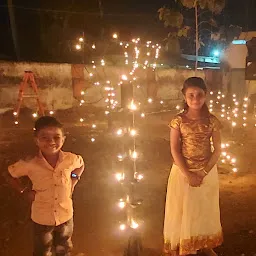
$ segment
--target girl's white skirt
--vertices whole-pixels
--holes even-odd
[[[191,187],[177,165],[173,165],[168,182],[165,211],[164,232],[164,252],[171,255],[178,253],[179,255],[196,254],[197,250],[205,248],[213,248],[219,246],[223,240],[222,230],[220,221],[219,198],[219,185],[217,168],[215,165],[208,175],[204,178],[203,183],[200,187]]]

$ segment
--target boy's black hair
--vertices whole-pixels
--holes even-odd
[[[35,129],[34,127],[35,133],[36,134],[42,129],[48,127],[55,127],[59,128],[63,130],[63,125],[55,118],[51,116],[44,116],[40,117],[40,118],[36,120],[35,125]]]

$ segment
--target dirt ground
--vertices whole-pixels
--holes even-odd
[[[60,113],[55,116],[65,123],[68,134],[64,150],[71,151],[83,156],[86,163],[86,170],[74,193],[75,227],[73,238],[74,246],[74,255],[99,256],[97,255],[112,256],[122,255],[127,244],[128,236],[127,232],[118,230],[119,219],[122,215],[116,205],[122,191],[119,184],[115,180],[112,165],[120,141],[106,131],[106,122],[101,115],[87,114],[86,125],[79,123],[79,114],[70,112]],[[256,156],[256,128],[253,127],[237,131],[232,137],[228,128],[224,129],[223,138],[227,141],[233,140],[235,143],[232,149],[238,160],[239,173],[234,174],[228,169],[220,168],[220,192],[221,214],[225,240],[223,245],[217,249],[218,255],[233,256],[256,256]],[[147,116],[138,122],[140,134],[137,141],[138,147],[141,157],[138,161],[138,169],[144,173],[144,181],[137,185],[135,192],[144,201],[137,213],[144,222],[139,229],[144,247],[143,255],[152,256],[161,255],[162,245],[162,235],[166,187],[172,161],[170,156],[169,143],[169,129],[166,125],[175,113],[164,113]],[[8,187],[0,175],[0,256],[27,256],[32,255],[32,233],[29,206],[23,198]],[[35,148],[33,141],[32,130],[33,119],[25,115],[20,117],[20,127],[15,127],[12,123],[12,118],[10,114],[3,114],[0,120],[0,155],[1,173],[6,172],[7,165],[34,152]],[[92,130],[89,126],[93,123],[97,123],[97,130]],[[97,140],[93,143],[89,140],[92,136]]]

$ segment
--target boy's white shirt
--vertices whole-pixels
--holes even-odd
[[[73,192],[71,192],[72,186],[71,173],[74,169],[79,168],[84,165],[82,157],[73,153],[60,151],[59,158],[55,168],[50,165],[43,156],[41,152],[36,156],[30,160],[24,161],[25,160],[20,160],[14,164],[9,166],[8,170],[12,177],[17,178],[24,176],[28,176],[33,185],[33,190],[36,191],[35,199],[32,204],[31,218],[35,222],[42,225],[48,225],[57,226],[67,221],[73,217],[73,205],[71,197]]]

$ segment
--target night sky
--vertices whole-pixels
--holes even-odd
[[[142,33],[147,37],[151,36],[160,38],[164,34],[163,25],[157,20],[157,10],[164,5],[171,7],[173,0],[101,0],[104,12],[104,21],[99,20],[98,0],[13,0],[17,28],[18,40],[22,53],[22,59],[27,60],[38,59],[41,47],[41,39],[42,23],[46,28],[53,20],[58,22],[64,14],[60,12],[46,12],[45,9],[72,11],[69,18],[69,26],[73,33],[84,30],[93,37],[96,36],[102,25],[101,21],[108,31],[117,31],[128,37],[133,33],[137,34]],[[243,27],[243,31],[256,30],[256,0],[243,0],[241,5],[241,0],[226,0],[226,6],[224,10],[218,18],[219,22],[223,25],[227,26],[231,24]],[[0,59],[15,59],[15,52],[14,54],[7,4],[8,0],[0,0],[0,28],[1,32],[0,51]],[[93,14],[86,17],[80,13],[85,11]],[[73,1],[73,7],[69,6]]]

